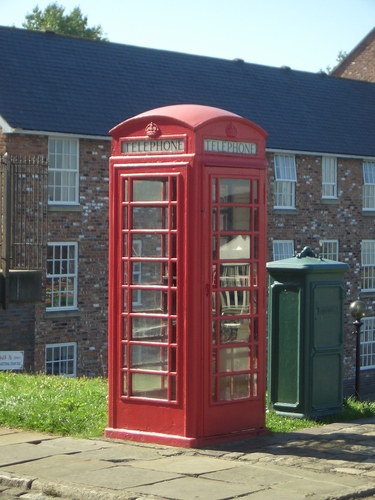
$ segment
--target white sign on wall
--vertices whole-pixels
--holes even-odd
[[[19,370],[23,369],[24,363],[24,351],[0,351],[0,370]]]

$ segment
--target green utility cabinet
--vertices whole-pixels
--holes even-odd
[[[345,295],[343,279],[348,268],[347,264],[317,257],[308,246],[296,257],[267,263],[267,270],[269,274],[268,337],[268,404],[270,409],[282,415],[313,418],[334,414],[342,411],[343,387],[343,335],[344,299]]]

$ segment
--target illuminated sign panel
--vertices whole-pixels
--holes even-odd
[[[257,147],[256,143],[249,142],[227,141],[211,139],[204,139],[204,151],[211,152],[232,154],[255,155],[257,154]]]
[[[171,153],[178,152],[180,153],[184,151],[185,145],[184,138],[172,138],[168,139],[161,139],[157,140],[153,139],[149,140],[145,140],[123,141],[121,145],[121,149],[122,153],[129,154],[149,153],[153,154],[158,153]]]

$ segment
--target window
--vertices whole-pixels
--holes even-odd
[[[363,162],[363,210],[375,210],[375,162]]]
[[[278,208],[295,209],[295,192],[296,176],[295,157],[286,155],[275,155],[274,159],[275,167],[275,193],[274,208]]]
[[[321,251],[321,257],[324,259],[333,260],[338,261],[338,254],[339,244],[338,240],[322,240],[320,241]]]
[[[361,254],[362,276],[362,291],[375,291],[375,240],[363,240],[361,246]]]
[[[294,255],[294,241],[292,240],[274,240],[273,243],[273,259],[274,261],[293,257]]]
[[[55,139],[49,138],[48,155],[49,160],[48,173],[48,198],[50,204],[78,204],[78,171],[79,153],[78,140],[66,139]]]
[[[360,364],[362,369],[375,368],[375,317],[367,317],[362,319],[363,325],[361,328],[361,351],[360,358],[361,362]]]
[[[52,344],[46,345],[45,356],[45,371],[47,375],[64,375],[68,377],[76,377],[76,349],[77,351],[76,343],[62,343],[60,344]]]
[[[77,243],[49,243],[47,249],[47,271],[46,294],[46,307],[50,310],[58,310],[75,309],[77,306],[77,260],[78,248]]]
[[[322,198],[327,199],[337,199],[337,162],[336,158],[332,157],[322,157]]]

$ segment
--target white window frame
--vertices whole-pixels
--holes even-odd
[[[339,240],[320,240],[320,248],[321,246],[320,256],[324,259],[338,261],[339,251]]]
[[[361,247],[361,263],[362,269],[361,286],[361,290],[364,291],[375,292],[375,240],[362,240]]]
[[[363,164],[363,211],[375,211],[375,161],[364,161]]]
[[[322,159],[322,199],[337,199],[337,158],[333,157],[323,156]]]
[[[47,250],[47,267],[46,284],[47,288],[46,295],[46,311],[57,311],[77,309],[78,271],[78,243],[74,242],[49,242]],[[49,256],[49,249],[52,249],[52,257]],[[73,299],[68,301],[68,297]]]
[[[60,138],[50,137],[48,143],[48,203],[51,205],[78,205],[79,201],[79,139],[74,139]]]
[[[275,154],[274,158],[275,176],[274,205],[274,209],[295,209],[295,188],[297,179],[296,176],[296,172],[295,155],[283,155]]]
[[[273,240],[273,260],[275,261],[293,257],[295,255],[294,246],[294,240]]]
[[[45,373],[53,375],[63,375],[67,377],[76,377],[77,357],[77,345],[74,341],[73,343],[66,343],[46,344],[45,349]]]
[[[361,319],[363,324],[361,328],[360,334],[361,338],[360,349],[360,366],[361,370],[374,369],[375,367],[375,317],[366,317]]]

